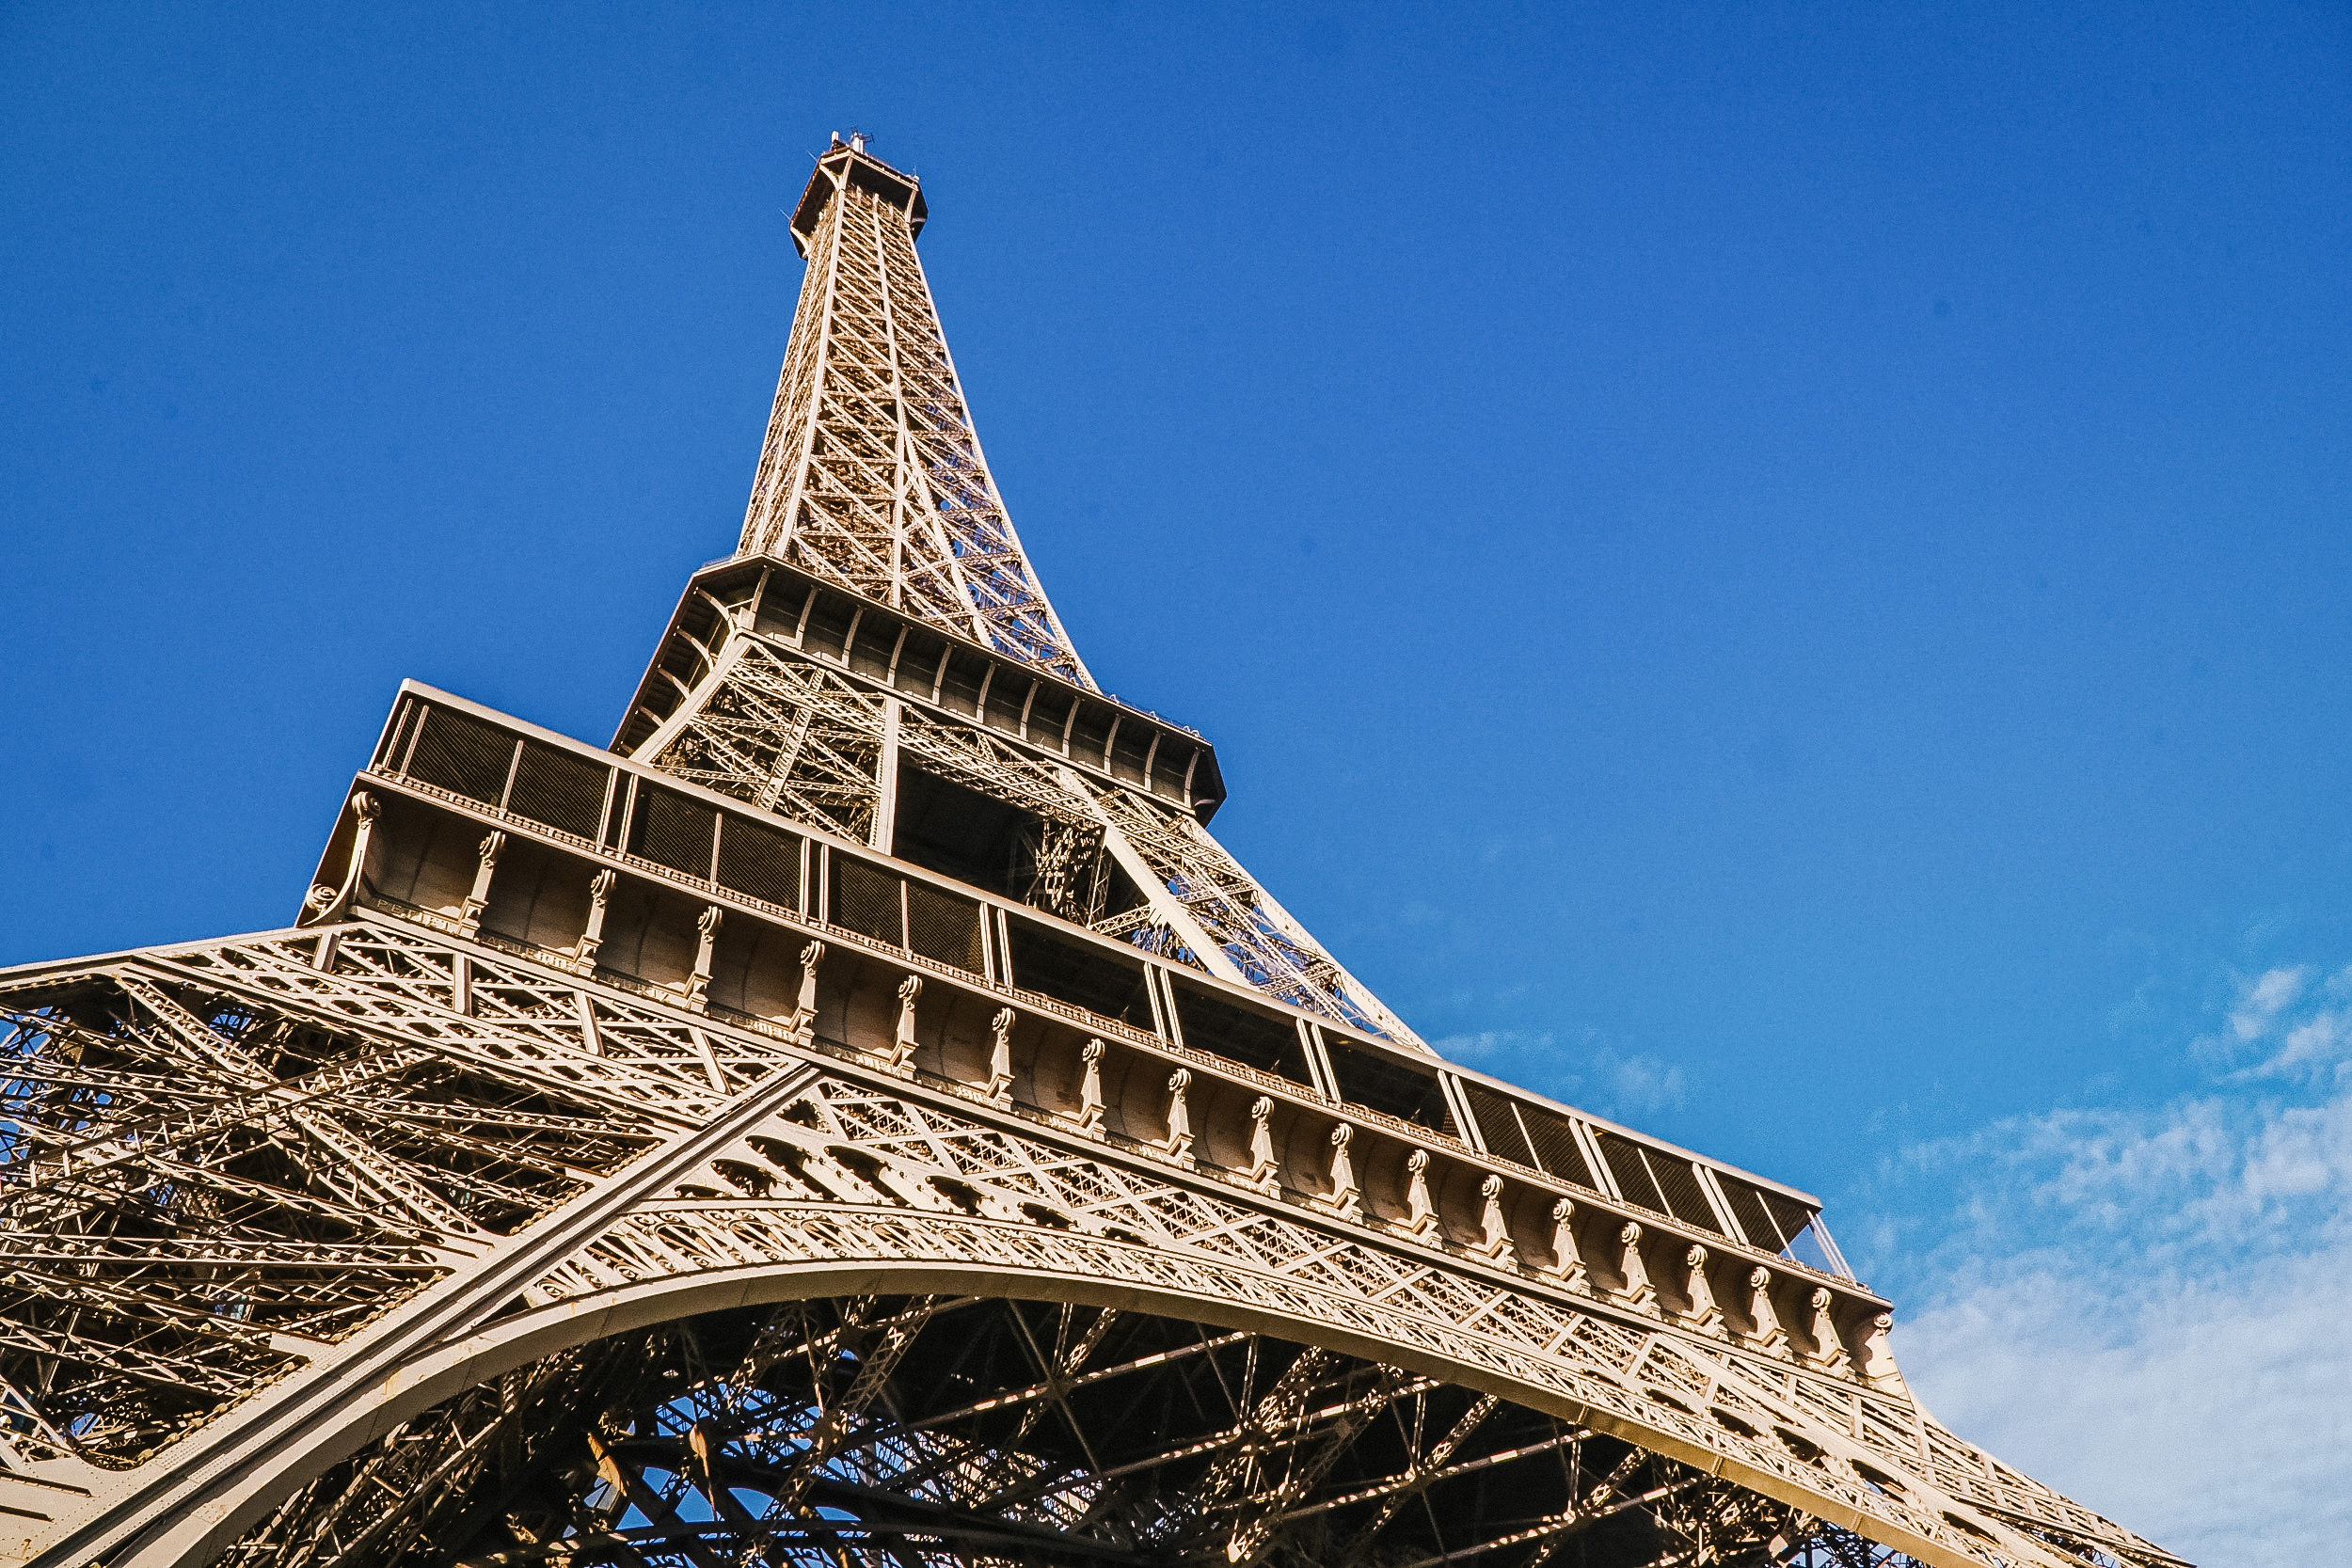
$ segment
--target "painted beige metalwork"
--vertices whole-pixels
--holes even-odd
[[[408,685],[289,929],[1,972],[0,1560],[68,1568],[850,1564],[1047,1563],[1364,1565],[1847,1563],[2171,1568],[2177,1560],[1944,1431],[1913,1399],[1888,1349],[1889,1304],[1851,1278],[1804,1195],[1438,1060],[1225,854],[1204,827],[1223,789],[1205,738],[1098,692],[1039,588],[979,452],[913,245],[925,214],[919,185],[850,142],[827,150],[793,222],[809,266],[739,558],[698,574],[610,753]]]

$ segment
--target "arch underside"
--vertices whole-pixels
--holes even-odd
[[[473,1568],[718,1568],[721,1564],[1203,1563],[1436,1568],[1440,1564],[1883,1563],[1908,1560],[1804,1512],[1585,1425],[1381,1361],[1148,1311],[987,1295],[871,1293],[724,1308],[624,1332],[532,1361],[433,1406],[312,1481],[230,1551],[224,1562],[290,1568],[363,1568],[429,1562]]]
[[[356,925],[327,937],[278,933],[60,967],[4,986],[23,1148],[0,1178],[7,1218],[44,1251],[15,1270],[0,1310],[0,1481],[55,1522],[18,1555],[49,1564],[357,1563],[891,1561],[1106,1560],[1409,1563],[1760,1561],[1862,1552],[1865,1535],[1942,1565],[2170,1561],[1934,1428],[1901,1390],[1689,1329],[1601,1292],[1251,1188],[1131,1139],[1112,1144],[948,1081],[776,1041],[425,933]]]

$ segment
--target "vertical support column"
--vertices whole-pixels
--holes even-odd
[[[902,705],[898,698],[884,698],[882,751],[879,764],[878,793],[873,821],[868,839],[868,847],[882,853],[889,853],[894,840]]]

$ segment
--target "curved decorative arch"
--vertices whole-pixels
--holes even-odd
[[[1327,1289],[1142,1244],[985,1219],[834,1205],[659,1201],[632,1210],[596,1243],[610,1258],[679,1245],[692,1229],[704,1242],[769,1248],[767,1260],[656,1274],[509,1313],[459,1338],[422,1341],[210,1487],[175,1520],[145,1535],[115,1568],[190,1568],[212,1560],[307,1480],[449,1397],[544,1357],[620,1334],[728,1308],[831,1296],[958,1294],[1112,1307],[1193,1321],[1353,1355],[1480,1391],[1636,1445],[1789,1505],[1940,1568],[1974,1568],[1989,1560],[1995,1521],[1968,1529],[1926,1510],[1964,1506],[1931,1494],[1895,1517],[1886,1492],[1865,1482],[1851,1465],[1867,1454],[1792,1403],[1764,1401],[1729,1368],[1691,1365],[1692,1375],[1713,1378],[1708,1402],[1682,1411],[1646,1393],[1632,1374],[1617,1385],[1473,1327],[1448,1326]],[[1722,1407],[1758,1433],[1791,1428],[1819,1449],[1813,1463],[1700,1413]],[[2010,1561],[2032,1560],[2047,1548],[2022,1537],[2001,1544]],[[1636,1370],[1666,1345],[1654,1334]]]
[[[194,1425],[113,1471],[68,1456],[6,1474],[87,1499],[41,1498],[55,1524],[20,1554],[41,1568],[198,1568],[310,1479],[441,1400],[569,1347],[736,1306],[849,1294],[961,1292],[1011,1300],[1075,1303],[1210,1323],[1397,1369],[1577,1425],[1931,1563],[2077,1568],[2124,1533],[1994,1462],[1929,1421],[1887,1366],[1796,1354],[1781,1335],[1741,1331],[1647,1287],[1631,1241],[1613,1286],[1513,1237],[1493,1209],[1497,1180],[1476,1184],[1488,1213],[1444,1216],[1384,1192],[1412,1167],[1393,1142],[1359,1189],[1333,1129],[1332,1192],[1317,1195],[1201,1161],[1181,1139],[1111,1138],[1087,1117],[1023,1107],[888,1058],[790,1049],[658,1006],[632,1006],[478,946],[455,948],[387,928],[351,929],[336,943],[275,935],[42,978],[45,995],[115,990],[118,1021],[93,1050],[317,1027],[373,1035],[299,1078],[321,1160],[368,1159],[367,1178],[408,1206],[369,1243],[384,1282],[373,1322],[355,1304],[322,1339],[239,1324],[215,1305],[202,1333],[278,1359]],[[438,1211],[422,1176],[362,1149],[322,1116],[445,1116],[450,1061],[523,1098],[475,1095],[461,1108],[509,1126],[516,1159],[538,1138],[598,1128],[619,1138],[602,1174],[508,1230],[419,1243]],[[405,1073],[441,1099],[398,1100]]]

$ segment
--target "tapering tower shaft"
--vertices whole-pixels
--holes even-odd
[[[1223,790],[1204,738],[1104,693],[1076,655],[1013,531],[976,436],[914,243],[928,215],[918,182],[873,157],[856,136],[822,153],[791,220],[794,241],[808,262],[749,508],[734,562],[698,572],[617,736],[614,748],[688,781],[896,855],[951,869],[1055,915],[1271,995],[1316,1016],[1414,1044],[1418,1037],[1274,900],[1205,830]]]
[[[919,183],[866,152],[862,137],[834,145],[822,156],[792,221],[795,243],[809,261],[738,552],[787,560],[886,606],[953,628],[986,646],[1040,665],[1082,687],[1094,687],[1025,557],[985,461],[914,244],[926,214]]]

